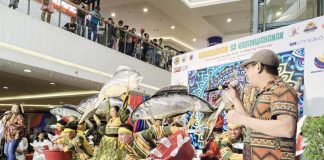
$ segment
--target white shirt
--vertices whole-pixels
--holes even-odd
[[[23,137],[18,145],[17,150],[19,149],[21,151],[27,151],[28,146],[28,142],[27,138]],[[19,160],[25,160],[25,155],[20,153],[16,153],[18,152],[14,153],[16,154],[16,159]]]
[[[35,140],[34,141],[31,145],[35,148],[33,149],[36,150],[40,151],[40,153],[36,151],[34,151],[33,158],[33,160],[45,160],[45,157],[43,153],[43,147],[47,145],[49,146],[52,145],[52,142],[46,139],[45,138],[43,142],[39,142]]]

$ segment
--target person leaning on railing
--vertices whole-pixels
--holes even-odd
[[[114,42],[114,34],[113,36],[114,32],[114,22],[112,18],[108,18],[108,20],[105,20],[106,25],[108,25],[105,27],[108,27],[107,34],[108,34],[107,39],[107,45],[109,48],[113,48]]]
[[[119,52],[125,53],[125,46],[127,33],[125,32],[127,32],[129,27],[128,25],[124,25],[122,29],[120,31],[120,35],[119,48]]]
[[[88,9],[88,5],[87,5],[83,3],[81,3],[77,9],[77,15],[76,13],[77,17],[76,19],[77,21],[77,34],[83,37],[85,36],[85,18],[87,13],[86,11],[90,10]]]
[[[93,41],[96,41],[98,35],[97,34],[98,29],[97,28],[98,24],[101,23],[101,19],[99,19],[103,16],[102,15],[100,12],[100,7],[98,6],[96,6],[94,10],[90,12],[91,16],[90,21],[89,19],[88,32],[88,39],[91,40],[91,36],[93,32]]]
[[[65,24],[63,28],[68,31],[73,32],[71,33],[76,33],[77,26],[76,22],[76,18],[75,17],[71,17],[71,22]]]

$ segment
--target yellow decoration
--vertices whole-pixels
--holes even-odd
[[[132,131],[129,130],[125,128],[119,128],[118,131],[118,133],[123,133],[132,134]]]
[[[65,128],[63,132],[65,132],[66,133],[76,131],[74,130],[69,128]]]
[[[229,122],[228,127],[230,129],[235,129],[241,127],[241,125],[230,124]]]

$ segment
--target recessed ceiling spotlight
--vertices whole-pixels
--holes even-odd
[[[175,29],[175,26],[171,26],[171,29]]]
[[[147,13],[148,12],[148,8],[143,8],[143,12]]]
[[[111,13],[111,17],[115,17],[117,15],[114,13],[115,12]]]
[[[5,86],[2,88],[7,90],[8,88],[9,87]]]
[[[282,12],[278,11],[277,13],[276,11],[276,16],[281,16]]]
[[[24,72],[30,73],[31,71],[32,70],[26,69],[24,69]]]
[[[60,104],[64,104],[64,102],[59,102]]]
[[[192,41],[195,42],[196,42],[196,38],[193,38]]]
[[[55,85],[55,83],[51,82],[52,83],[48,83],[51,85]]]
[[[229,18],[227,19],[227,23],[230,23],[232,20],[233,19]]]

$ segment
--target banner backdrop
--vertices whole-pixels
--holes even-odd
[[[244,71],[240,68],[239,64],[253,55],[257,51],[263,49],[270,49],[274,51],[279,55],[281,64],[279,69],[281,77],[287,82],[294,86],[299,77],[304,77],[304,84],[298,90],[298,99],[299,115],[320,115],[324,114],[324,85],[323,81],[324,79],[324,17],[319,17],[308,20],[288,26],[235,40],[210,47],[198,50],[174,57],[172,63],[172,68],[171,85],[179,84],[188,86],[189,92],[207,100],[207,95],[203,92],[208,88],[212,88],[229,80],[234,77],[238,78],[241,88],[245,83]]]

